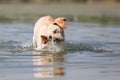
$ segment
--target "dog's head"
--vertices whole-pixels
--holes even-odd
[[[54,20],[56,21],[52,22],[54,23],[50,25],[48,29],[48,36],[49,34],[48,38],[52,43],[56,44],[57,42],[57,44],[63,42],[64,40],[64,29],[66,28],[66,24],[65,23],[66,19],[64,18],[58,18]]]
[[[63,28],[62,28],[56,23],[54,23],[50,25],[47,32],[47,35],[42,35],[40,36],[41,40],[41,43],[45,45],[52,43],[52,44],[56,44],[60,43],[64,41],[64,32]]]
[[[66,19],[64,18],[59,18],[55,19],[55,21],[51,24],[50,24],[47,30],[47,35],[41,35],[42,44],[44,44],[44,48],[46,48],[46,47],[50,49],[50,48],[53,49],[60,51],[64,49],[61,48],[65,48],[62,46],[64,46],[64,42],[65,38],[64,33],[64,29],[66,28],[66,24],[65,23]]]

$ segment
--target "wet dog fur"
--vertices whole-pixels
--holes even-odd
[[[33,42],[34,48],[37,50],[49,50],[47,51],[53,50],[58,51],[56,50],[61,51],[64,47],[64,42],[65,38],[64,33],[64,29],[66,29],[66,25],[65,23],[66,19],[64,17],[60,17],[55,19],[52,18],[54,17],[49,16],[45,16],[41,18],[40,18],[36,23],[34,27]]]

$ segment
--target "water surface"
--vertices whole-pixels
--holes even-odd
[[[41,80],[39,79],[48,80],[99,80],[119,80],[120,78],[120,29],[119,25],[105,25],[89,23],[74,23],[70,22],[66,24],[69,25],[65,31],[66,41],[66,52],[56,53],[55,54],[49,53],[37,52],[33,50],[32,46],[33,24],[17,23],[10,23],[4,24],[0,23],[0,80]]]

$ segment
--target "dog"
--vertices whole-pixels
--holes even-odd
[[[44,50],[49,51],[63,51],[64,49],[64,42],[65,40],[64,29],[66,29],[66,25],[65,23],[66,19],[64,17],[60,17],[55,19],[52,18],[54,17],[48,16],[43,16],[45,17],[41,17],[36,23],[34,27],[33,41],[33,45],[35,49],[35,50],[39,50],[44,51]]]

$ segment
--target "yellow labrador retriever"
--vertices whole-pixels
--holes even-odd
[[[66,24],[65,23],[66,19],[62,17],[55,19],[54,19],[50,16],[45,16],[41,18],[36,22],[36,23],[34,27],[33,43],[34,46],[36,50],[41,50],[41,51],[45,50],[50,51],[60,51],[64,50],[64,42],[65,38],[64,33],[64,29],[66,28]]]

